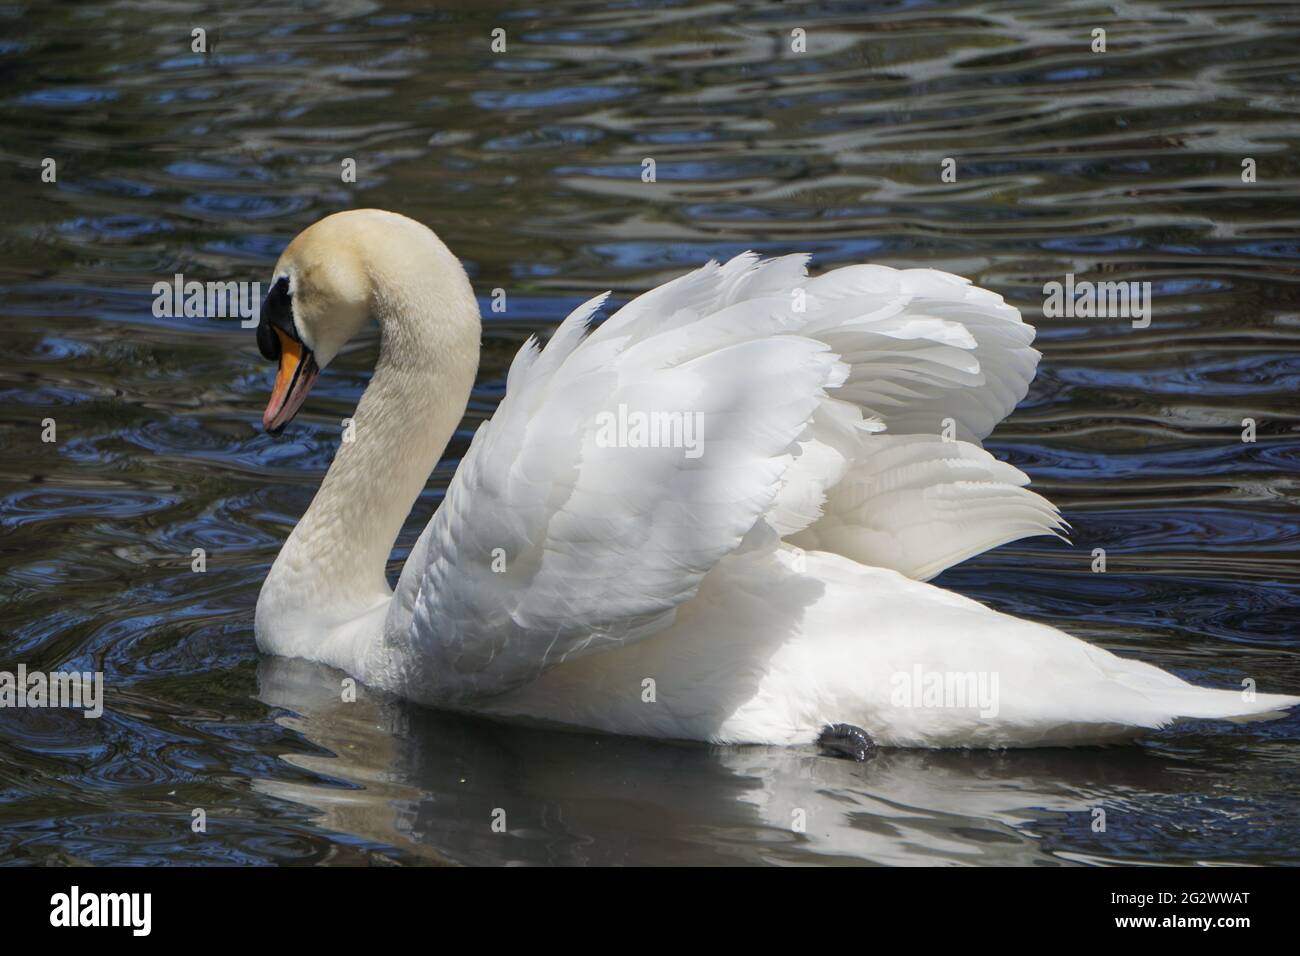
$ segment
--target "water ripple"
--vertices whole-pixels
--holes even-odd
[[[398,543],[400,560],[437,504],[473,430],[499,401],[512,352],[592,293],[613,289],[619,302],[712,256],[813,252],[815,269],[864,260],[954,270],[1003,293],[1038,326],[1042,369],[1023,405],[988,443],[1063,507],[1075,544],[1034,539],[949,570],[938,583],[1212,685],[1300,692],[1300,573],[1296,569],[1300,313],[1296,292],[1300,31],[1283,7],[1172,5],[1116,10],[1083,3],[601,5],[575,1],[510,11],[330,0],[309,7],[277,0],[211,22],[209,54],[195,54],[169,7],[131,0],[69,11],[45,4],[10,10],[0,58],[10,85],[0,106],[7,202],[0,281],[0,611],[0,664],[104,671],[105,718],[27,710],[0,721],[0,860],[22,863],[801,863],[850,859],[883,863],[1295,862],[1300,839],[1300,717],[1240,727],[1173,727],[1139,747],[1097,752],[885,755],[864,769],[785,749],[700,747],[524,729],[423,711],[367,694],[343,707],[336,674],[299,662],[258,659],[250,629],[264,571],[326,469],[375,356],[373,336],[338,358],[294,430],[276,442],[258,430],[269,375],[238,321],[151,315],[152,284],[173,276],[262,281],[287,240],[312,220],[349,205],[391,207],[431,223],[465,261],[485,312],[484,364],[469,412]],[[1152,321],[1043,317],[1041,288],[1066,276],[1151,282]],[[503,799],[513,805],[511,834],[493,836],[482,823]],[[1090,52],[1092,23],[1109,28],[1109,52]],[[811,814],[807,834],[790,832],[791,807]],[[509,54],[489,50],[494,26],[508,30]],[[193,808],[208,811],[208,835],[190,832]],[[41,183],[42,158],[57,159],[57,182]],[[489,311],[496,287],[509,291],[506,314]],[[44,418],[57,419],[58,443],[40,441]],[[1090,829],[1094,806],[1108,810],[1106,834]],[[807,30],[807,53],[790,49],[792,29]],[[1257,183],[1240,179],[1245,157],[1257,163]],[[957,182],[940,179],[943,159],[956,160]],[[339,175],[344,158],[356,160],[355,184]]]

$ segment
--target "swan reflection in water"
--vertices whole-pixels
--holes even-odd
[[[357,687],[355,702],[343,702],[342,673],[296,659],[264,658],[258,666],[259,700],[290,713],[279,720],[322,750],[283,755],[288,763],[329,780],[259,780],[259,791],[316,809],[319,825],[397,848],[423,861],[470,864],[686,864],[855,862],[902,865],[944,864],[1018,865],[1106,861],[1108,853],[1134,852],[1122,822],[1159,796],[1194,794],[1198,779],[1179,772],[1180,762],[1141,746],[1001,752],[881,750],[865,764],[821,756],[809,749],[755,746],[731,747],[597,735],[433,711]],[[1114,833],[1093,832],[1101,809]],[[504,811],[505,833],[493,831],[497,810]]]

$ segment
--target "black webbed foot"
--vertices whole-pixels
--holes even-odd
[[[866,731],[853,724],[829,724],[822,729],[817,740],[817,745],[823,754],[863,762],[876,750],[876,745]]]

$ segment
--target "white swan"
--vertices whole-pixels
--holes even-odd
[[[570,313],[542,351],[531,341],[515,356],[497,413],[479,431],[392,591],[384,567],[400,527],[463,414],[479,361],[480,317],[467,276],[456,258],[427,227],[392,212],[361,210],[329,216],[300,233],[279,259],[258,330],[259,347],[280,368],[263,424],[274,434],[298,411],[318,371],[373,317],[382,329],[378,364],[319,491],[271,567],[256,608],[256,643],[265,652],[323,662],[377,687],[429,705],[551,721],[617,733],[732,743],[803,744],[832,724],[856,724],[879,744],[912,747],[1069,745],[1124,740],[1182,718],[1247,718],[1274,714],[1300,698],[1198,688],[1153,666],[1113,655],[1044,625],[1016,619],[922,582],[963,559],[1022,536],[1056,533],[1063,525],[1053,505],[1025,488],[1027,477],[978,445],[1024,395],[1037,363],[1032,329],[1000,297],[943,272],[854,265],[807,279],[803,255],[762,262],[750,254],[706,266],[640,296],[589,333],[601,295]],[[946,418],[958,441],[939,437]]]

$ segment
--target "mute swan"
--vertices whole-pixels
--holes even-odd
[[[1184,718],[1272,717],[1299,697],[1198,688],[1149,664],[1121,658],[1042,624],[1017,619],[922,582],[972,555],[1024,536],[1059,533],[1065,524],[1020,471],[985,452],[979,443],[1025,394],[1037,362],[1032,328],[999,296],[941,271],[858,265],[807,278],[804,255],[712,263],[639,296],[591,332],[603,294],[574,309],[542,348],[530,340],[513,359],[500,407],[478,432],[392,590],[384,567],[401,526],[463,414],[478,365],[481,317],[464,268],[432,231],[408,218],[378,209],[330,215],[297,235],[279,258],[256,332],[260,351],[280,364],[263,425],[274,435],[297,413],[317,375],[373,317],[382,329],[377,365],[321,487],[280,551],[259,594],[254,627],[261,651],[329,664],[370,685],[428,705],[652,737],[786,745],[813,743],[859,758],[874,744],[904,747],[1018,747],[1116,742]]]

